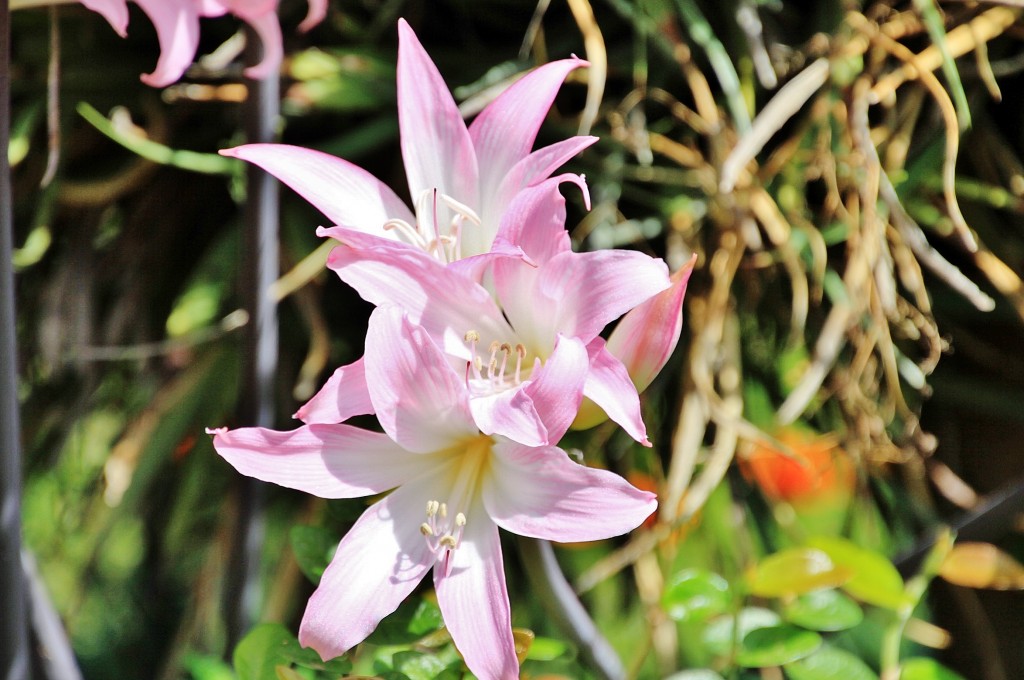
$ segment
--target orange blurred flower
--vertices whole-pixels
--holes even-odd
[[[833,500],[846,500],[852,495],[856,479],[854,465],[848,454],[838,445],[837,438],[832,435],[818,435],[792,428],[776,433],[775,438],[789,450],[781,450],[765,442],[757,442],[750,454],[740,461],[740,468],[746,479],[756,485],[769,500],[801,504],[829,498]]]

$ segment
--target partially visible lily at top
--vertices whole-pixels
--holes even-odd
[[[409,25],[400,19],[397,82],[400,141],[413,207],[412,211],[389,187],[364,170],[344,160],[313,150],[282,144],[245,145],[220,152],[259,165],[301,195],[338,227],[325,234],[343,240],[348,230],[368,234],[390,246],[416,248],[477,278],[494,258],[521,255],[514,245],[498,239],[498,228],[503,214],[517,192],[548,178],[558,167],[597,140],[592,136],[576,136],[537,150],[532,150],[539,129],[566,75],[587,63],[575,57],[542,65],[517,81],[492,102],[467,127],[442,78]]]
[[[573,463],[564,451],[552,446],[531,447],[479,432],[475,424],[463,375],[455,369],[429,335],[398,308],[378,308],[371,316],[366,339],[366,384],[384,434],[340,424],[312,424],[285,433],[259,428],[212,431],[216,451],[242,474],[326,498],[354,498],[396,489],[368,509],[344,537],[307,606],[298,639],[326,659],[340,655],[366,638],[413,590],[431,568],[438,602],[448,631],[471,671],[479,678],[514,680],[518,673],[498,528],[528,537],[567,542],[598,540],[636,529],[657,507],[654,495],[635,488],[614,473]],[[541,395],[553,438],[564,434],[579,404],[588,364],[587,352],[580,342],[562,336],[557,354],[544,368],[560,375],[560,389]]]
[[[282,36],[276,12],[279,0],[133,0],[152,21],[156,30],[161,52],[154,72],[140,76],[143,82],[154,87],[164,87],[178,81],[193,60],[199,43],[199,19],[203,17],[218,17],[230,13],[250,24],[261,39],[264,55],[260,63],[245,70],[245,74],[252,79],[262,79],[279,69],[283,57]],[[102,15],[120,36],[127,35],[129,16],[127,0],[77,0],[84,6]],[[328,0],[309,0],[308,14],[299,27],[303,31],[310,29],[325,18]],[[76,0],[11,0],[11,9],[45,5],[68,4]]]

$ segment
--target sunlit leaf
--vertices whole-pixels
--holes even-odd
[[[798,594],[841,585],[851,577],[851,570],[835,564],[825,552],[812,548],[792,548],[768,556],[759,562],[748,576],[747,581],[749,590],[752,594],[762,597],[776,597],[792,594]]]
[[[896,609],[907,604],[903,580],[899,573],[889,560],[881,554],[861,547],[847,540],[834,537],[818,537],[808,541],[809,545],[828,554],[834,563],[848,569],[851,574],[849,580],[842,584],[843,589],[854,597],[869,604],[891,609]]]
[[[788,680],[878,680],[877,674],[858,657],[844,650],[825,645],[812,655],[785,665],[784,670]]]
[[[833,589],[825,589],[807,593],[786,604],[783,613],[784,618],[791,623],[813,630],[822,631],[838,631],[854,627],[863,620],[863,611],[859,605],[841,592]]]
[[[700,569],[686,569],[675,574],[666,586],[661,599],[661,605],[670,618],[679,621],[702,621],[727,611],[730,607],[732,598],[728,582],[718,574]]]

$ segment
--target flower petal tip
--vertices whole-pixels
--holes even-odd
[[[205,430],[206,434],[213,436],[224,435],[228,432],[229,428],[225,427],[220,427],[218,428],[206,428]]]

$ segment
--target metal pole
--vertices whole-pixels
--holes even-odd
[[[0,0],[0,675],[7,680],[27,680],[29,673],[29,652],[25,582],[21,561],[21,464],[20,431],[17,392],[18,375],[16,350],[14,278],[12,257],[13,240],[12,194],[7,153],[10,127],[10,13],[8,0]]]
[[[244,262],[241,280],[249,321],[246,335],[243,384],[240,419],[247,426],[273,427],[274,423],[274,386],[278,360],[278,325],[276,303],[269,290],[279,275],[278,223],[279,215],[278,187],[273,177],[250,163],[247,167],[247,200],[244,210]],[[263,483],[244,476],[240,481],[238,525],[227,587],[227,621],[229,646],[233,648],[256,619],[259,608],[259,562],[264,533],[263,502]],[[248,95],[244,108],[247,141],[251,143],[273,141],[279,112],[279,78],[274,72],[262,81],[248,81]],[[259,37],[251,30],[247,30],[247,63],[256,63],[262,49]]]

